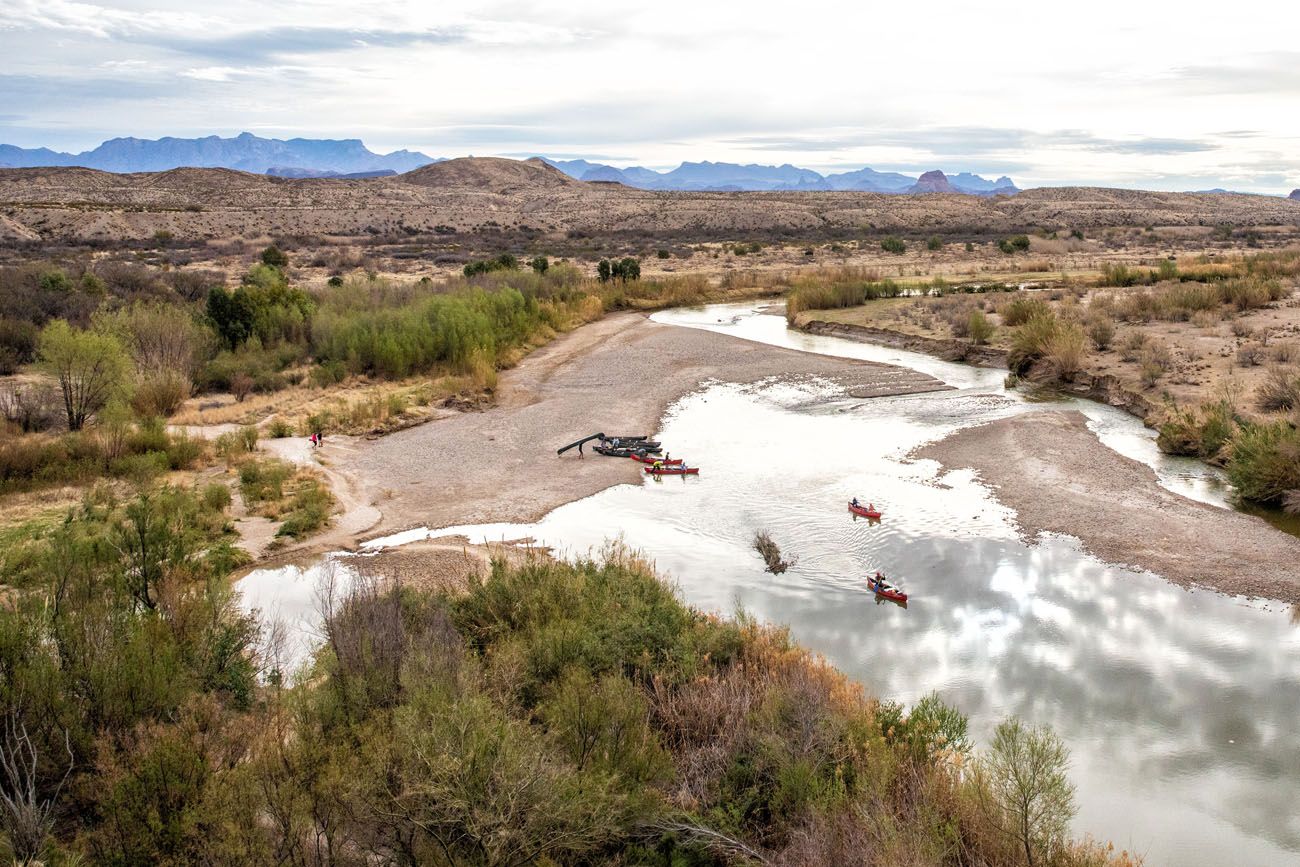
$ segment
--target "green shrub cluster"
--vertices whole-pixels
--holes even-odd
[[[1300,490],[1300,430],[1287,421],[1278,420],[1269,422],[1242,424],[1232,442],[1231,455],[1227,468],[1229,478],[1240,496],[1247,500],[1271,506],[1280,506],[1288,493]]]
[[[285,275],[280,269],[262,264],[251,269],[241,284],[232,291],[219,286],[210,290],[207,300],[206,314],[224,346],[231,351],[236,350],[255,337],[265,347],[282,341],[300,343],[306,339],[315,303],[303,290],[289,287]]]
[[[855,277],[851,275],[838,275],[825,281],[809,280],[798,283],[787,296],[787,318],[791,321],[803,310],[847,308],[863,304],[870,300],[897,297],[904,294],[905,288],[891,280],[881,280],[870,277]]]
[[[327,310],[320,313],[313,324],[313,355],[324,364],[339,363],[356,373],[365,373],[390,378],[403,378],[441,365],[464,373],[476,362],[494,366],[501,352],[523,345],[547,323],[548,311],[543,310],[543,303],[512,288],[494,291],[474,290],[426,298],[398,308],[351,312],[344,315]]]
[[[1087,353],[1087,340],[1080,324],[1063,320],[1050,312],[1033,314],[1017,328],[1011,339],[1011,347],[1008,357],[1008,367],[1015,376],[1025,376],[1033,370],[1039,380],[1070,381],[1081,368]]]
[[[1235,413],[1226,401],[1205,404],[1198,410],[1170,407],[1168,416],[1158,429],[1157,445],[1164,453],[1197,457],[1204,460],[1216,462],[1223,458],[1224,447],[1230,442],[1236,431]]]
[[[463,269],[463,273],[466,278],[470,278],[496,271],[514,271],[519,269],[518,259],[510,253],[502,253],[494,257],[467,263]],[[540,273],[544,272],[546,268],[533,268]]]
[[[122,478],[137,482],[147,482],[168,471],[191,468],[202,456],[204,444],[181,433],[167,433],[158,422],[139,422],[121,431],[107,430],[72,432],[59,435],[32,435],[10,439],[0,443],[0,493],[16,492],[53,485],[85,483],[104,476]]]
[[[998,246],[1001,252],[1008,255],[1013,255],[1020,252],[1028,252],[1030,245],[1030,240],[1028,236],[1022,234],[1005,238],[998,242]]]

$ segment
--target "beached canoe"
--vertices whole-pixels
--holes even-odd
[[[652,464],[657,461],[669,466],[684,464],[684,459],[670,459],[660,458],[650,455],[632,453],[627,456],[644,464]]]
[[[854,505],[850,502],[848,506],[849,511],[854,514],[863,517],[873,520],[879,520],[882,516],[881,512],[867,506]]]

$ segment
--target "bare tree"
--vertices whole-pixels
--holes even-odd
[[[25,433],[44,431],[53,425],[57,416],[58,398],[51,387],[43,383],[11,384],[0,390],[0,415],[10,422],[18,426]]]
[[[26,728],[14,710],[5,718],[3,738],[0,742],[0,823],[9,839],[16,865],[31,865],[39,860],[52,825],[54,808],[62,788],[75,765],[67,729],[64,730],[64,746],[68,756],[68,767],[54,791],[44,798],[40,794],[38,773],[39,753]]]

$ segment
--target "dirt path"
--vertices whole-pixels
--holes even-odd
[[[1179,496],[1160,486],[1152,469],[1106,448],[1087,427],[1084,415],[1073,411],[1027,413],[960,431],[916,451],[915,457],[935,459],[949,469],[972,468],[1016,514],[1023,533],[1032,537],[1045,530],[1077,537],[1091,553],[1106,561],[1144,568],[1182,585],[1199,585],[1226,592],[1300,603],[1300,541],[1255,517],[1229,512]]]
[[[483,412],[470,412],[393,434],[366,446],[341,464],[348,473],[365,480],[370,498],[384,512],[373,534],[417,526],[536,520],[552,509],[619,483],[635,483],[641,476],[636,463],[573,453],[557,458],[555,449],[597,430],[612,434],[654,433],[668,405],[711,380],[750,383],[770,377],[822,377],[862,395],[901,394],[945,388],[935,378],[902,368],[797,352],[708,332],[654,323],[642,314],[613,315],[561,337],[501,376],[498,405]]]

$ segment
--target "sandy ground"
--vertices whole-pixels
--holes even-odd
[[[470,412],[393,434],[370,444],[340,465],[354,478],[365,479],[371,499],[384,514],[370,535],[412,527],[511,521],[532,522],[558,506],[641,477],[639,463],[571,452],[557,458],[556,449],[591,433],[654,434],[668,405],[710,380],[749,383],[772,377],[825,377],[862,396],[908,393],[945,388],[936,379],[902,368],[801,353],[698,330],[662,325],[636,313],[613,315],[561,337],[501,376],[498,405],[484,412]]]
[[[530,558],[548,556],[548,549],[530,546],[525,539],[516,544],[491,543],[484,545],[471,544],[466,536],[452,536],[412,543],[398,547],[385,549],[375,555],[356,558],[349,562],[363,575],[428,590],[453,592],[463,589],[471,574],[485,579],[490,572],[492,561],[496,559],[515,565],[526,563]]]
[[[1016,511],[1022,532],[1031,537],[1045,530],[1077,537],[1090,552],[1104,561],[1140,567],[1185,586],[1200,585],[1225,592],[1300,603],[1300,541],[1255,517],[1219,509],[1177,495],[1160,486],[1152,469],[1106,448],[1086,426],[1084,415],[1071,411],[1029,413],[958,431],[945,439],[918,449],[916,457],[935,459],[949,469],[972,468],[994,489],[999,500]]]

